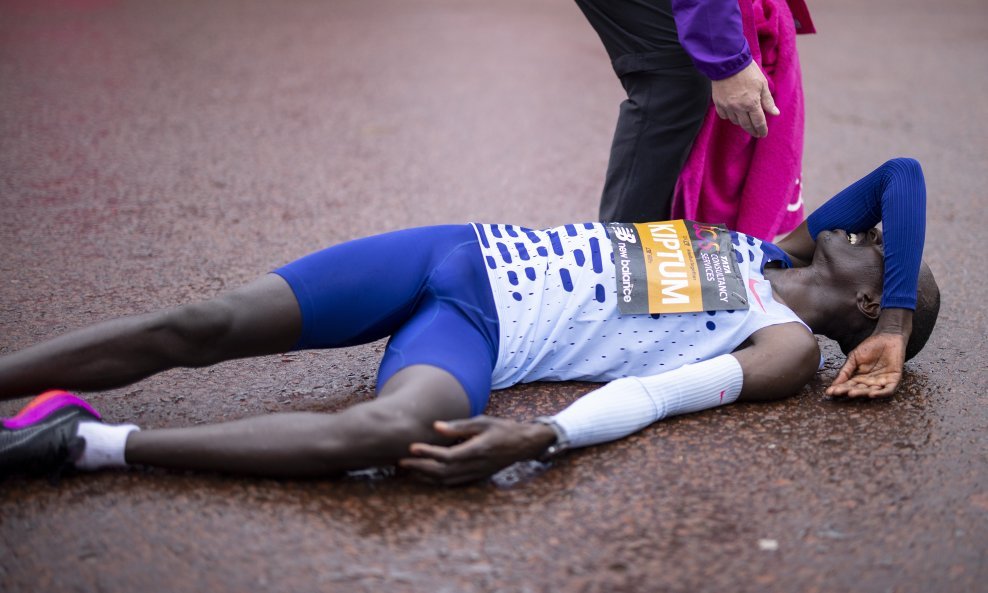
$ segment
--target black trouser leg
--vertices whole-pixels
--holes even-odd
[[[672,194],[680,172],[705,115],[710,100],[710,82],[694,66],[679,41],[670,0],[575,0],[600,38],[629,97],[621,105],[601,200],[600,219],[604,221],[636,222],[668,219],[670,211]]]
[[[626,74],[621,78],[629,98],[621,104],[602,195],[599,215],[601,221],[641,222],[669,219],[674,187],[708,107],[710,95],[710,81],[692,66]]]

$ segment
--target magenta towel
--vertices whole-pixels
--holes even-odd
[[[769,133],[766,138],[756,139],[728,120],[721,120],[711,104],[676,185],[672,207],[672,217],[724,224],[729,228],[770,241],[776,236],[794,229],[803,219],[801,181],[804,123],[804,109],[800,69],[792,14],[785,0],[740,0],[745,35],[752,49],[753,59],[761,65],[774,98],[781,112],[779,116],[767,116]]]

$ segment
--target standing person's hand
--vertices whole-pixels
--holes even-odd
[[[753,137],[760,138],[767,136],[768,130],[766,114],[778,116],[780,112],[776,105],[769,89],[767,80],[756,62],[752,61],[742,71],[725,79],[712,81],[712,97],[718,116],[740,126]]]

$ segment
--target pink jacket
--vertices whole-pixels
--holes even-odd
[[[711,104],[676,186],[672,208],[672,217],[724,224],[729,228],[770,241],[777,235],[790,231],[803,220],[801,180],[804,122],[804,109],[800,67],[796,45],[793,15],[785,0],[740,0],[745,35],[752,50],[753,58],[762,68],[774,98],[781,112],[779,116],[767,116],[769,133],[766,138],[756,139],[728,120],[721,120]]]

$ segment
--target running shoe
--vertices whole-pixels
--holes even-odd
[[[15,474],[58,474],[77,459],[85,445],[85,440],[77,436],[77,426],[80,421],[100,421],[100,414],[81,398],[65,391],[53,390],[37,396],[15,416],[0,420],[0,476]]]

